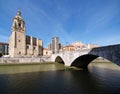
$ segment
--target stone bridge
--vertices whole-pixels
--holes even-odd
[[[54,54],[51,56],[51,60],[54,62],[64,63],[66,67],[67,66],[75,66],[81,68],[87,68],[87,66],[90,62],[98,57],[102,57],[118,65],[120,65],[120,44],[116,45],[113,45],[100,47],[86,50],[73,51],[71,52],[72,51],[60,53],[56,54]]]

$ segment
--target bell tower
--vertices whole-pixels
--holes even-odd
[[[25,55],[26,54],[25,50],[26,52],[25,48],[26,50],[26,40],[25,31],[26,33],[25,27],[25,23],[22,17],[21,16],[21,11],[19,10],[18,9],[17,14],[13,19],[12,28],[12,30],[10,38],[9,47],[9,53],[10,57],[20,57]]]
[[[12,31],[12,32],[16,31],[25,33],[25,23],[21,16],[21,12],[22,11],[18,10],[17,15],[13,18]]]

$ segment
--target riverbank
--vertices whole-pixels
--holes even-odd
[[[0,63],[0,66],[10,66],[23,65],[36,65],[49,64],[55,64],[57,62],[38,62],[40,63],[36,62],[30,63],[32,62],[28,63],[21,63],[17,62],[19,63]]]
[[[18,64],[19,63],[15,64],[0,64],[0,74],[12,74],[21,73],[36,72],[50,71],[65,70],[66,70],[66,67],[62,64],[56,63],[50,62],[52,63],[48,62],[50,63],[28,63],[30,64],[26,63],[24,63],[20,64],[22,63]]]
[[[26,57],[28,58],[0,58],[0,64],[3,63],[36,63],[34,62],[38,63],[47,62],[51,62],[50,58],[48,57],[34,57],[30,58]]]
[[[95,67],[99,69],[99,68],[102,69],[107,69],[116,70],[120,70],[120,66],[116,64],[109,61],[107,62],[93,62],[88,65],[88,69],[89,67],[94,68]],[[108,66],[109,64],[109,68]]]

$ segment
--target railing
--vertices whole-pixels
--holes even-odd
[[[81,49],[83,50],[79,49],[81,50],[70,51],[66,51],[57,53],[54,55],[60,54],[71,53],[84,52],[88,52],[92,50],[93,49]]]

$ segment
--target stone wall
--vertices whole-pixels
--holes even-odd
[[[51,62],[50,58],[48,57],[47,57],[33,58],[35,57],[31,58],[0,58],[0,63],[4,64],[5,63],[15,63],[13,64],[18,63],[38,63]]]

